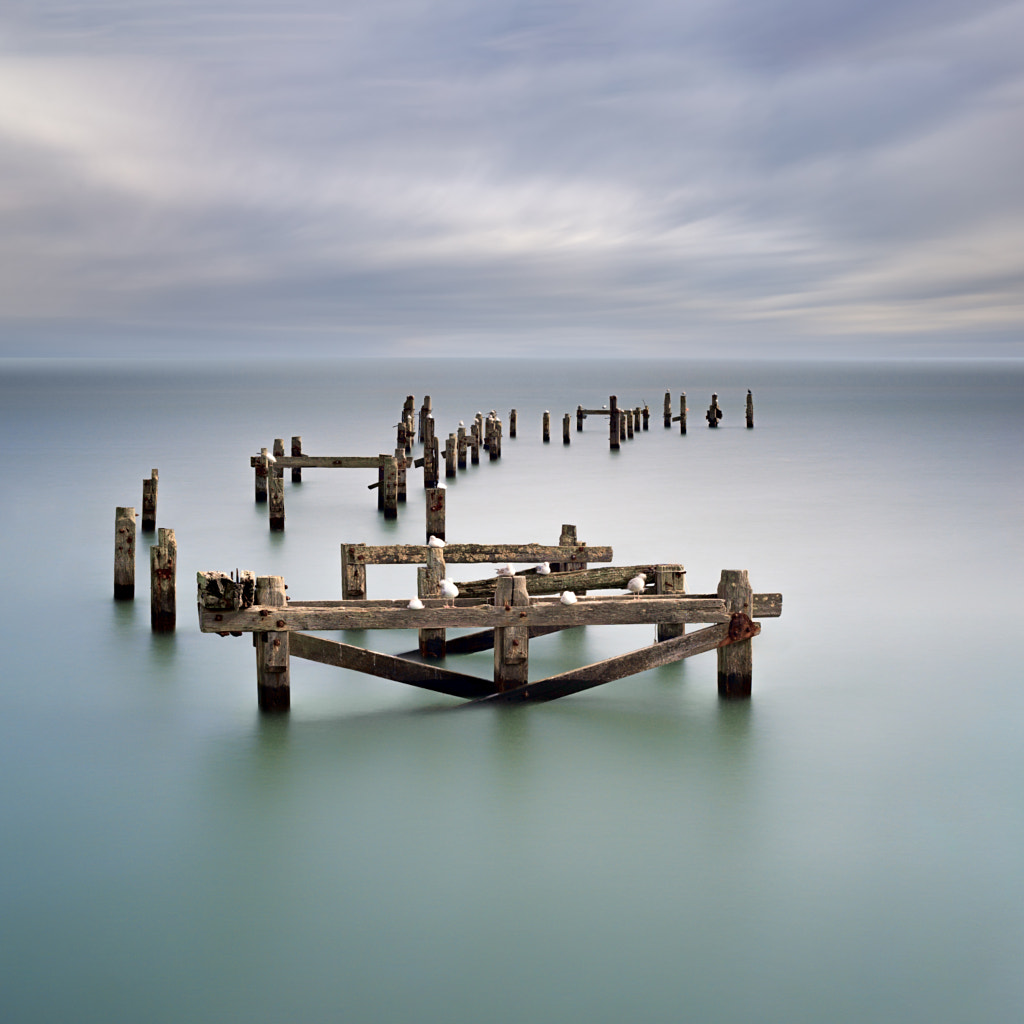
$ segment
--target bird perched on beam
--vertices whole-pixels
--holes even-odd
[[[435,548],[445,548],[445,541],[435,535],[430,535],[428,539],[428,547]]]
[[[562,605],[571,605],[577,603],[577,597],[575,593],[567,590],[562,592],[559,599]]]
[[[646,582],[646,576],[643,572],[628,581],[626,586],[629,593],[633,594],[635,598],[638,598],[645,588]]]
[[[547,575],[551,573],[550,562],[543,562],[535,566],[535,573],[539,575]]]
[[[512,577],[514,574],[510,564],[505,564],[497,567],[496,574],[500,577]]]
[[[445,607],[454,607],[454,602],[460,592],[454,582],[449,579],[445,578],[440,581],[440,594],[445,600]]]

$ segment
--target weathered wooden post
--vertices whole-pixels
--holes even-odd
[[[494,628],[494,679],[497,690],[501,692],[528,682],[529,627],[525,625]],[[494,601],[495,607],[516,608],[530,606],[525,576],[510,577],[499,577],[496,582]]]
[[[680,427],[680,434],[684,436],[687,432],[687,414],[686,395],[684,391],[680,395],[680,413],[679,417]]]
[[[577,529],[574,524],[563,524],[558,542],[560,546],[578,546]],[[582,571],[587,568],[587,562],[562,562],[551,564],[551,569],[556,572]],[[576,590],[576,594],[585,594],[586,590]]]
[[[488,451],[490,461],[497,461],[500,457],[500,422],[496,417],[490,416],[487,421],[486,447]]]
[[[511,408],[509,422],[509,435],[510,439],[515,439],[517,435],[517,410]]]
[[[577,432],[582,432],[584,428],[584,414],[582,405],[578,405],[576,412],[576,428]]]
[[[419,598],[440,597],[440,582],[445,576],[446,571],[443,548],[429,547],[427,553],[427,565],[418,567],[417,580]],[[420,656],[426,658],[444,658],[446,653],[446,631],[442,628],[419,629],[419,644]]]
[[[626,428],[626,415],[624,410],[618,409],[619,431],[620,442],[627,439]]]
[[[271,531],[283,531],[285,527],[284,470],[271,463],[268,473],[269,497],[269,527]],[[283,454],[283,439],[278,439],[274,441],[275,456]],[[277,451],[280,444],[281,451]]]
[[[115,511],[114,595],[115,600],[133,600],[135,592],[136,515],[134,507],[117,507]]]
[[[378,493],[383,492],[383,510],[385,520],[396,519],[398,515],[398,459],[394,456],[383,454],[379,457],[382,465],[383,481]]]
[[[428,543],[432,535],[441,540],[445,540],[446,490],[442,487],[426,489],[426,540]]]
[[[457,437],[455,433],[450,433],[446,441],[444,457],[445,459],[445,477],[449,479],[457,477]]]
[[[476,434],[480,446],[486,450],[487,446],[487,441],[484,428],[484,419],[482,414],[479,410],[474,419],[474,422],[476,426]]]
[[[550,412],[546,409],[543,414],[542,423],[542,439],[543,443],[550,443]]]
[[[751,694],[752,674],[752,645],[750,638],[738,640],[718,650],[718,691],[721,698],[749,698]],[[747,570],[723,570],[716,594],[726,602],[726,612],[732,616],[729,632],[730,640],[750,633],[753,626],[750,616],[752,611],[752,593]]]
[[[754,426],[754,413],[752,392],[748,388],[746,399],[746,425],[748,429],[752,429]]]
[[[174,632],[176,624],[176,576],[177,550],[175,534],[173,529],[160,528],[158,535],[158,544],[150,548],[151,583],[151,628],[153,632]]]
[[[495,416],[494,425],[494,441],[496,442],[497,452],[497,458],[500,459],[502,454],[503,429],[503,423],[499,417]]]
[[[294,434],[291,438],[291,456],[297,458],[302,457],[302,437]],[[302,467],[298,466],[291,469],[291,483],[301,483],[302,479]]]
[[[609,442],[611,450],[618,450],[620,447],[620,433],[619,414],[617,396],[613,395],[609,397]]]
[[[562,429],[563,441],[563,445],[567,445],[571,444],[571,418],[569,413],[565,413],[563,417]]]
[[[650,408],[646,403],[642,409],[642,427],[643,431],[649,431]]]
[[[685,595],[685,570],[682,565],[657,565],[655,572],[655,594]],[[684,635],[686,631],[685,623],[662,622],[657,624],[656,640],[661,641]]]
[[[425,396],[424,401],[419,414],[419,432],[418,437],[420,442],[425,442],[427,434],[427,419],[431,417],[432,404],[430,396]]]
[[[412,465],[412,460],[408,459],[406,450],[400,446],[395,451],[395,456],[397,467],[397,487],[396,494],[398,503],[405,503],[407,500],[407,471],[409,466]]]
[[[431,436],[429,440],[424,443],[424,486],[428,488],[437,487],[439,480],[439,443],[436,436]]]
[[[470,435],[468,439],[468,443],[470,448],[471,464],[475,465],[479,464],[480,458],[481,439],[479,423],[474,421],[470,428]]]
[[[467,469],[467,450],[468,446],[466,429],[464,423],[460,422],[457,433],[457,466],[460,471]]]
[[[710,405],[706,413],[705,417],[708,423],[709,428],[717,428],[719,420],[723,419],[723,413],[718,404],[718,395],[713,393]]]
[[[361,600],[366,598],[366,565],[359,556],[362,545],[348,545],[342,544],[341,549],[342,587],[342,600]]]
[[[151,532],[156,529],[158,485],[158,469],[154,468],[151,471],[151,478],[143,480],[142,501],[142,516],[141,527],[143,532]]]
[[[626,437],[631,440],[634,439],[634,412],[631,408],[624,411],[626,430]]]
[[[268,631],[254,633],[254,642],[256,649],[258,706],[263,712],[288,712],[290,705],[289,637],[288,631]],[[284,608],[286,604],[284,577],[276,576],[257,577],[255,599],[256,605],[272,608]],[[274,621],[272,612],[269,621]]]
[[[667,390],[664,397],[663,416],[664,428],[670,428],[672,420],[672,408],[671,393]]]
[[[255,477],[255,501],[258,503],[266,502],[268,497],[268,475],[269,471],[268,448],[261,448],[259,457],[257,458],[254,469]]]

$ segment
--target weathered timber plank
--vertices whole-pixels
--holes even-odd
[[[730,644],[728,624],[717,624],[687,635],[659,643],[538,681],[526,684],[516,689],[490,695],[473,702],[494,701],[512,702],[535,701],[548,701],[583,691],[631,675],[726,646]]]
[[[492,649],[494,644],[494,630],[484,630],[456,637],[448,637],[446,643],[446,655],[476,653]],[[529,639],[550,635],[574,627],[564,626],[550,626],[546,627],[529,627]],[[419,650],[411,650],[397,655],[406,658],[419,655]]]
[[[751,596],[753,609],[750,613],[752,618],[763,618],[780,617],[782,613],[783,597],[782,593],[756,593]],[[717,594],[693,594],[692,597],[709,598],[717,597]]]
[[[627,624],[655,624],[660,621],[703,623],[729,621],[721,599],[650,595],[638,599],[631,597],[586,597],[571,605],[563,605],[557,600],[539,600],[528,606],[507,609],[474,602],[456,602],[454,607],[444,607],[440,598],[424,598],[425,609],[409,610],[406,601],[384,602],[340,602],[333,607],[302,606],[293,601],[283,608],[257,606],[236,611],[210,611],[200,608],[200,628],[202,632],[287,630],[320,631],[351,629],[499,628],[519,625],[530,627]]]
[[[612,547],[603,547],[544,545],[535,543],[515,545],[458,544],[450,543],[443,549],[446,563],[510,563],[566,561],[610,562],[613,556]],[[350,561],[366,564],[423,564],[427,562],[429,548],[425,545],[378,545],[348,544]]]
[[[656,564],[619,567],[605,567],[569,572],[552,571],[549,575],[538,575],[531,569],[515,574],[526,578],[528,591],[532,595],[560,593],[565,590],[625,589],[627,581],[640,573],[646,574],[653,590]],[[456,581],[462,597],[490,597],[494,591],[497,577],[466,582]],[[713,598],[717,595],[706,595]]]
[[[364,673],[452,696],[470,699],[493,693],[494,682],[442,668],[432,664],[409,661],[402,658],[302,633],[291,633],[290,656]]]
[[[276,456],[275,467],[282,470],[288,468],[369,468],[376,469],[380,464],[381,456],[351,457],[311,456],[307,455],[297,456]],[[250,456],[250,464],[253,468],[260,465],[261,456]]]

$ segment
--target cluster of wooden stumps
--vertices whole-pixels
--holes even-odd
[[[155,632],[174,632],[176,624],[176,586],[177,546],[174,529],[160,528],[158,532],[158,543],[150,548],[151,629]],[[136,580],[136,512],[134,506],[115,508],[114,594],[115,600],[134,600]],[[158,469],[152,469],[150,478],[143,480],[142,513],[142,532],[156,532],[156,521],[158,482]]]
[[[407,474],[409,469],[423,467],[423,488],[438,489],[442,457],[445,465],[445,479],[453,479],[470,464],[479,465],[481,449],[488,452],[490,462],[500,459],[504,424],[493,410],[486,417],[478,412],[468,428],[460,421],[457,431],[450,432],[442,450],[436,433],[430,395],[425,397],[416,426],[414,396],[407,396],[397,428],[397,446],[393,452],[369,456],[313,456],[302,453],[302,436],[291,436],[291,455],[285,456],[284,438],[275,439],[272,450],[262,448],[259,455],[249,457],[254,472],[256,503],[268,503],[269,524],[271,531],[283,531],[285,527],[285,503],[284,472],[291,469],[291,483],[302,483],[302,468],[359,469],[377,469],[379,479],[367,489],[377,490],[378,510],[382,511],[385,519],[397,519],[400,505],[407,501]],[[510,416],[509,436],[515,439],[517,414],[514,408]],[[422,444],[422,456],[413,459],[413,445]]]
[[[718,690],[723,698],[749,698],[752,678],[751,639],[761,631],[754,619],[781,615],[781,594],[753,594],[746,570],[723,570],[716,593],[686,595],[684,567],[674,564],[589,568],[588,562],[611,562],[612,549],[577,543],[574,527],[565,526],[558,545],[342,545],[343,600],[339,601],[290,601],[282,577],[241,573],[201,572],[197,574],[200,630],[225,636],[252,633],[256,649],[258,705],[266,711],[284,711],[290,706],[290,659],[296,657],[361,672],[473,701],[519,702],[552,700],[707,651],[718,651]],[[532,639],[581,625],[655,624],[657,640],[650,646],[539,680],[529,681],[529,648]],[[406,656],[389,655],[313,635],[322,630],[415,629],[419,636],[418,650]],[[418,568],[418,600],[370,600],[366,594],[366,566],[373,564],[415,564]],[[516,574],[456,583],[460,594],[454,601],[438,595],[448,564],[538,561],[551,565],[548,574],[531,568]],[[437,665],[436,659],[490,648],[494,651],[493,679],[482,679]],[[643,594],[595,597],[590,591],[624,589],[627,580],[642,573],[647,577]],[[447,629],[477,629],[475,633],[448,639]],[[558,595],[570,592],[580,596],[565,604]],[[703,624],[703,628],[687,633],[688,624]]]
[[[673,422],[678,422],[681,435],[687,433],[687,399],[685,391],[679,395],[679,413],[674,417],[672,413],[673,405],[671,392],[666,392],[664,397],[663,414],[663,424],[665,428],[670,428]],[[709,428],[717,428],[724,416],[724,412],[719,404],[717,393],[713,393],[709,406],[705,414],[705,419]],[[754,426],[754,409],[752,392],[748,389],[745,402],[745,413],[746,427],[751,430]]]

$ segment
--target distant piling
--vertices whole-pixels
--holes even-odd
[[[157,513],[158,481],[158,469],[152,468],[150,479],[144,479],[142,487],[142,519],[141,526],[143,532],[151,532],[156,529]]]

